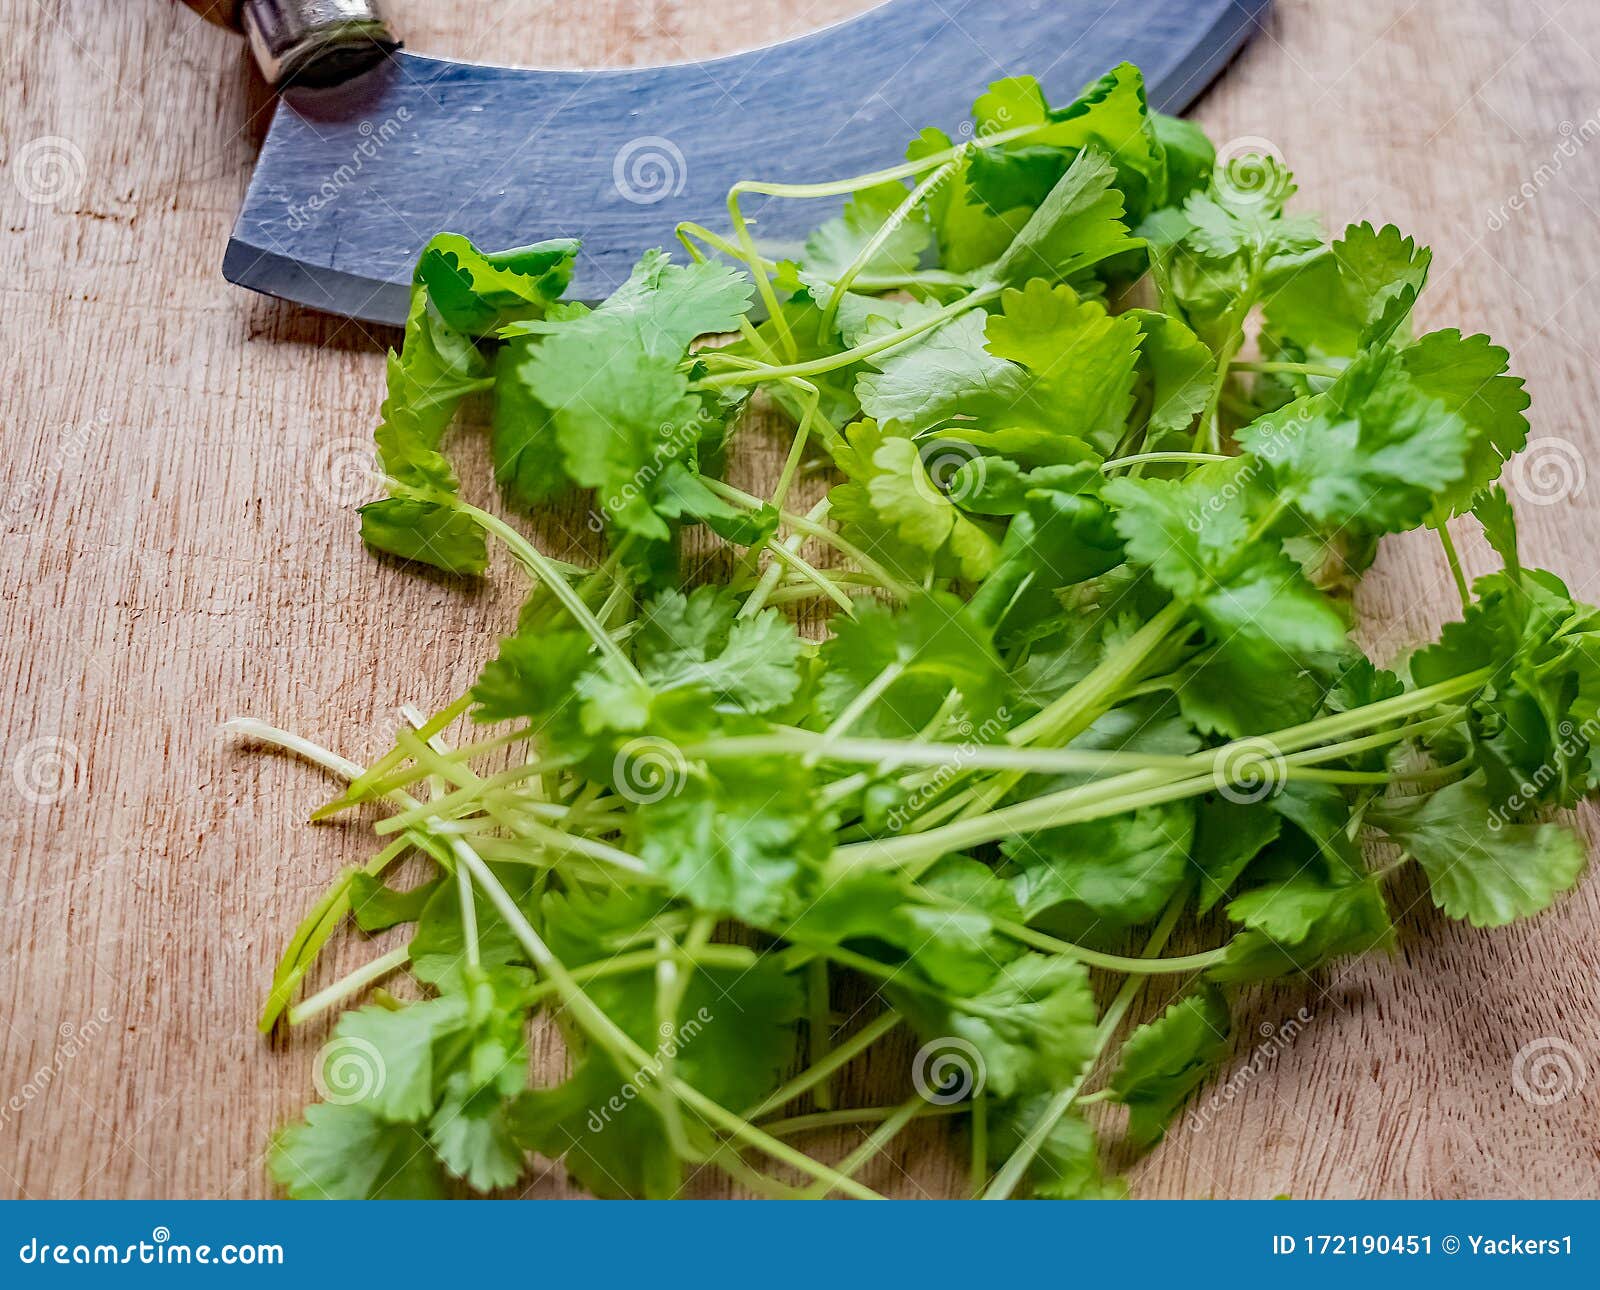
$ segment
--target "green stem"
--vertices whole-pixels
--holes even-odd
[[[1207,464],[1232,460],[1228,455],[1195,451],[1154,451],[1138,453],[1109,460],[1102,463],[1100,470],[1104,472],[1146,464]]]
[[[882,1152],[887,1146],[916,1116],[926,1103],[919,1093],[907,1100],[869,1134],[865,1141],[836,1166],[840,1175],[849,1178]],[[823,1179],[807,1188],[803,1195],[806,1199],[824,1199],[835,1189],[835,1185]]]
[[[853,560],[862,571],[877,579],[880,585],[903,601],[911,598],[911,591],[878,562],[854,544],[823,524],[780,509],[779,518],[782,523],[795,531],[817,539],[833,547],[847,558]],[[707,477],[701,481],[709,490],[726,500],[757,511],[768,504],[764,501],[720,480]]]
[[[745,1119],[757,1120],[786,1105],[831,1077],[900,1023],[901,1016],[893,1011],[884,1013],[848,1039],[832,1048],[826,1057],[791,1079],[745,1113]]]
[[[957,157],[928,173],[908,194],[898,207],[885,220],[832,285],[819,323],[818,336],[819,343],[826,343],[831,337],[840,302],[865,267],[931,191],[950,176],[966,154],[963,150]]]
[[[891,868],[906,866],[1016,834],[1096,819],[1149,805],[1204,793],[1218,786],[1217,771],[1234,759],[1248,758],[1239,769],[1257,773],[1276,758],[1288,765],[1347,756],[1424,732],[1448,718],[1322,746],[1299,757],[1300,747],[1347,728],[1346,718],[1365,714],[1365,725],[1377,724],[1411,711],[1433,706],[1440,700],[1421,691],[1402,697],[1408,705],[1391,700],[1320,722],[1309,738],[1291,731],[1266,739],[1242,739],[1192,755],[1192,778],[1170,771],[1137,771],[1085,786],[1064,789],[981,814],[969,815],[926,831],[837,847],[831,859],[837,873],[859,866]],[[1429,689],[1437,691],[1458,687],[1465,677]]]
[[[807,1024],[807,1048],[808,1064],[813,1068],[826,1061],[831,1047],[832,1027],[830,968],[827,958],[818,957],[807,966],[808,1019]],[[831,1077],[826,1075],[815,1087],[814,1099],[818,1107],[830,1111],[835,1106]]]
[[[1334,379],[1338,378],[1343,374],[1341,369],[1328,364],[1282,361],[1247,361],[1235,360],[1228,365],[1235,371],[1257,373],[1287,373]]]
[[[701,387],[711,389],[762,383],[794,377],[809,377],[824,374],[882,354],[905,344],[965,312],[981,306],[997,296],[1001,289],[997,284],[979,289],[918,321],[879,338],[829,356],[773,367],[743,368],[704,376],[698,383]],[[712,351],[704,356],[709,359],[716,355]]]
[[[451,839],[459,859],[470,871],[537,968],[554,982],[563,1002],[594,1044],[606,1052],[621,1069],[646,1069],[650,1056],[598,1008],[549,949],[484,862],[459,839]],[[687,1083],[668,1076],[672,1092],[707,1123],[745,1145],[861,1199],[882,1199],[878,1194],[773,1137],[728,1110]],[[640,1085],[640,1096],[648,1101],[654,1099],[655,1091]]]
[[[782,544],[771,548],[775,558],[762,573],[739,612],[738,617],[742,619],[753,617],[772,600],[784,569],[780,552],[795,556],[806,541],[806,534],[795,531]],[[807,520],[819,524],[826,516],[830,508],[828,500],[824,498],[808,513]],[[831,598],[838,589],[839,577],[833,576],[828,579],[828,588],[816,588]]]
[[[1143,977],[1131,976],[1119,990],[1097,1028],[1094,1053],[1084,1064],[1074,1079],[1054,1095],[1032,1128],[995,1176],[982,1198],[986,1200],[1006,1199],[1011,1196],[1042,1145],[1077,1097],[1100,1055],[1122,1022],[1143,984]],[[1176,924],[1189,895],[1187,883],[1172,899],[1153,930],[1141,957],[1152,958],[1159,955]]]
[[[551,591],[573,619],[585,630],[598,650],[630,680],[642,681],[632,662],[621,650],[584,601],[553,562],[515,529],[497,517],[458,498],[442,499],[454,509],[470,518],[483,529],[499,538],[528,572]],[[395,481],[390,481],[391,490],[403,495],[410,493]],[[441,500],[430,495],[423,500]]]
[[[1466,577],[1456,548],[1447,526],[1447,521],[1440,519],[1433,527],[1438,536],[1446,557],[1463,609],[1469,608],[1472,602],[1469,582]]]
[[[853,1108],[806,1114],[763,1122],[761,1127],[775,1136],[791,1136],[808,1132],[860,1123],[883,1121],[902,1109],[897,1106],[877,1106],[875,1107]],[[920,1108],[914,1118],[932,1118],[952,1116],[966,1113],[969,1108],[965,1103],[939,1104],[926,1103]]]
[[[990,1176],[988,1157],[988,1104],[986,1094],[980,1089],[975,1093],[971,1103],[970,1136],[969,1191],[973,1198],[980,1197]]]
[[[286,1019],[291,1027],[301,1025],[405,965],[409,960],[409,947],[402,945],[353,971],[344,977],[288,1010]]]

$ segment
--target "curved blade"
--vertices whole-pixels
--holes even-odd
[[[1052,102],[1068,100],[1093,78],[1124,59],[1144,68],[1151,106],[1174,112],[1190,103],[1261,23],[1267,0],[890,0],[853,20],[779,45],[703,63],[600,71],[544,71],[465,64],[402,53],[338,90],[291,90],[277,110],[226,253],[223,274],[237,284],[323,310],[392,325],[404,320],[412,265],[429,236],[447,228],[493,250],[563,235],[584,240],[573,294],[595,300],[622,281],[642,250],[668,242],[679,220],[726,227],[726,190],[739,179],[817,182],[897,163],[908,140],[927,124],[951,130],[966,118],[972,100],[992,79],[1023,73],[1038,76]],[[797,240],[826,216],[825,203],[759,200],[748,205],[764,246]]]

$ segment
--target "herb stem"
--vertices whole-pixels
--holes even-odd
[[[1009,1198],[1046,1139],[1073,1104],[1102,1052],[1121,1024],[1144,982],[1141,976],[1129,976],[1113,999],[1097,1028],[1094,1054],[1086,1061],[1076,1077],[1053,1096],[1032,1128],[995,1176],[982,1198],[989,1201]],[[1142,954],[1146,958],[1157,957],[1170,936],[1188,899],[1190,887],[1186,884],[1169,903],[1153,930]]]
[[[401,945],[355,970],[317,993],[288,1009],[286,1019],[291,1027],[301,1025],[405,965],[409,960],[409,949],[407,945]]]

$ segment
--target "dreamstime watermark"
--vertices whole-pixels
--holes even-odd
[[[636,205],[652,205],[682,194],[687,184],[688,168],[684,155],[674,141],[664,136],[648,135],[630,139],[618,151],[613,158],[613,178],[616,191],[627,201]]]
[[[17,751],[11,761],[11,777],[17,790],[25,800],[34,805],[50,805],[74,791],[82,775],[82,762],[78,747],[69,740],[56,736],[45,736],[30,740]]]
[[[332,1039],[318,1051],[313,1068],[313,1084],[323,1101],[337,1105],[350,1105],[377,1097],[383,1090],[387,1081],[386,1066],[381,1053],[372,1043],[358,1037],[339,1036]]]
[[[932,1105],[950,1105],[982,1094],[986,1081],[986,1069],[981,1053],[973,1043],[959,1036],[944,1036],[931,1041],[920,1048],[913,1059],[912,1080],[917,1093]]]
[[[390,117],[378,124],[365,120],[356,127],[362,139],[351,151],[350,158],[329,174],[311,195],[299,203],[289,202],[286,211],[288,228],[292,231],[300,231],[309,225],[317,214],[337,199],[341,193],[357,180],[369,164],[377,159],[387,145],[402,133],[402,129],[412,118],[412,111],[403,105]]]
[[[696,1013],[681,1023],[662,1022],[658,1028],[660,1043],[649,1062],[637,1069],[623,1084],[620,1090],[611,1096],[599,1107],[591,1109],[586,1126],[591,1133],[599,1133],[609,1124],[613,1117],[623,1112],[652,1084],[659,1079],[669,1063],[711,1023],[713,1016],[708,1008],[702,1006]]]
[[[622,745],[613,758],[612,777],[618,794],[636,805],[650,805],[680,792],[688,778],[688,763],[681,750],[669,740],[654,736],[641,736]]]
[[[1225,512],[1248,491],[1261,472],[1275,466],[1294,436],[1312,422],[1319,415],[1313,401],[1308,401],[1306,405],[1296,409],[1293,415],[1253,426],[1254,435],[1246,458],[1234,458],[1244,463],[1208,491],[1205,500],[1187,515],[1185,523],[1190,532],[1197,534],[1203,530],[1208,519],[1213,519]]]
[[[1523,451],[1511,459],[1506,469],[1507,486],[1519,499],[1538,506],[1556,505],[1576,497],[1583,491],[1586,481],[1586,463],[1582,450],[1569,441],[1553,434],[1530,437]]]
[[[1247,805],[1259,802],[1279,792],[1287,780],[1287,764],[1281,749],[1268,738],[1251,737],[1225,745],[1213,766],[1213,782],[1220,795],[1234,804]]]
[[[84,153],[74,140],[61,136],[41,136],[22,144],[9,166],[16,189],[30,203],[59,209],[75,206],[86,178],[87,168]]]
[[[1242,1096],[1254,1081],[1262,1075],[1278,1058],[1294,1044],[1314,1019],[1314,1014],[1303,1006],[1291,1017],[1280,1023],[1262,1022],[1259,1029],[1261,1040],[1252,1052],[1250,1059],[1237,1067],[1226,1082],[1212,1089],[1204,1101],[1194,1106],[1185,1114],[1184,1125],[1188,1132],[1203,1132],[1221,1111]]]
[[[370,436],[345,435],[325,441],[316,446],[311,456],[308,479],[313,491],[332,506],[345,509],[377,496],[378,462],[373,441]]]
[[[64,1022],[57,1027],[58,1044],[48,1061],[36,1068],[23,1085],[9,1094],[0,1106],[0,1126],[7,1125],[29,1105],[47,1092],[68,1065],[86,1050],[89,1044],[100,1036],[113,1020],[110,1010],[103,1007],[82,1023]]]
[[[1226,142],[1216,153],[1212,183],[1230,206],[1239,207],[1279,202],[1289,195],[1287,190],[1290,182],[1281,152],[1272,141],[1256,136],[1242,136]]]
[[[1600,136],[1600,109],[1579,123],[1564,119],[1558,126],[1560,140],[1547,157],[1512,193],[1486,216],[1486,225],[1490,232],[1501,232],[1515,215],[1525,210],[1564,168],[1566,163],[1576,157],[1591,141]]]
[[[904,800],[890,810],[885,819],[886,830],[897,833],[926,806],[940,797],[948,786],[961,775],[981,747],[993,743],[1009,728],[1010,710],[1002,706],[975,728],[967,721],[958,731],[965,737],[950,758],[934,767],[932,775],[915,786]]]
[[[172,1242],[169,1228],[160,1224],[151,1230],[150,1239],[124,1245],[110,1242],[59,1241],[34,1237],[18,1249],[18,1261],[26,1265],[88,1266],[117,1266],[146,1265],[169,1266],[200,1265],[282,1265],[285,1260],[284,1246],[278,1243],[225,1243],[219,1246]]]
[[[1586,1086],[1588,1078],[1587,1065],[1581,1052],[1567,1040],[1553,1036],[1538,1037],[1522,1046],[1514,1056],[1511,1072],[1512,1085],[1518,1096],[1531,1105],[1542,1107],[1554,1105],[1579,1092]]]
[[[84,459],[93,443],[104,434],[110,423],[110,414],[103,412],[91,421],[67,424],[56,437],[48,458],[39,473],[29,478],[7,498],[0,512],[0,527],[8,531],[36,508],[47,487]]]
[[[947,501],[958,504],[973,499],[983,488],[986,481],[988,459],[976,445],[957,440],[934,440],[917,448],[922,470],[912,474],[913,487],[926,500],[937,505]]]
[[[1536,768],[1530,778],[1520,783],[1515,791],[1491,811],[1487,826],[1493,832],[1498,832],[1519,815],[1537,804],[1542,798],[1546,789],[1560,777],[1562,765],[1569,765],[1584,755],[1600,734],[1600,718],[1590,717],[1577,727],[1569,721],[1561,721],[1556,728],[1556,749],[1561,755],[1560,759],[1547,759]]]
[[[588,528],[596,534],[603,532],[607,520],[613,520],[649,495],[652,484],[670,467],[683,464],[698,446],[707,431],[716,428],[717,415],[703,407],[688,421],[659,424],[647,461],[637,469],[626,484],[599,498],[600,509],[589,513]]]

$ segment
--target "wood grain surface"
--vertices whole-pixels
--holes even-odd
[[[269,1131],[305,1104],[320,1031],[266,1044],[252,1025],[275,955],[306,904],[365,844],[355,833],[301,823],[328,785],[303,765],[234,746],[217,731],[226,716],[258,714],[363,759],[386,747],[398,704],[437,705],[463,690],[515,610],[517,581],[504,569],[476,590],[378,562],[361,548],[353,518],[391,334],[308,314],[231,288],[217,274],[221,250],[247,180],[267,104],[235,39],[167,1],[12,0],[0,9],[0,434],[0,858],[0,1193],[18,1196],[249,1196],[271,1194],[260,1156]],[[1422,322],[1491,332],[1530,382],[1540,464],[1515,480],[1527,548],[1589,600],[1600,599],[1600,479],[1584,481],[1585,459],[1599,452],[1600,9],[1590,0],[1281,0],[1276,18],[1197,110],[1219,142],[1264,138],[1299,172],[1305,206],[1345,220],[1394,220],[1436,251]],[[1444,920],[1410,887],[1398,954],[1244,998],[1235,1064],[1162,1148],[1130,1171],[1137,1193],[1153,1196],[1600,1196],[1600,883],[1592,881],[1534,923],[1482,934]],[[389,0],[397,25],[415,49],[492,61],[585,66],[689,58],[755,45],[864,9],[863,0]],[[1385,658],[1432,632],[1453,601],[1437,545],[1405,538],[1388,543],[1361,599],[1365,636]],[[952,1195],[960,1172],[935,1123],[904,1136],[864,1180],[896,1195]],[[908,1049],[885,1044],[853,1079],[852,1096],[901,1096]],[[588,540],[576,516],[551,516],[539,536],[555,552]],[[737,466],[750,479],[771,471],[770,447],[758,435]],[[471,431],[460,436],[474,494],[491,493]],[[559,1167],[530,1173],[529,1195],[566,1194]],[[348,937],[329,968],[351,967],[376,951]],[[1463,533],[1470,568],[1488,568],[1482,544]]]

